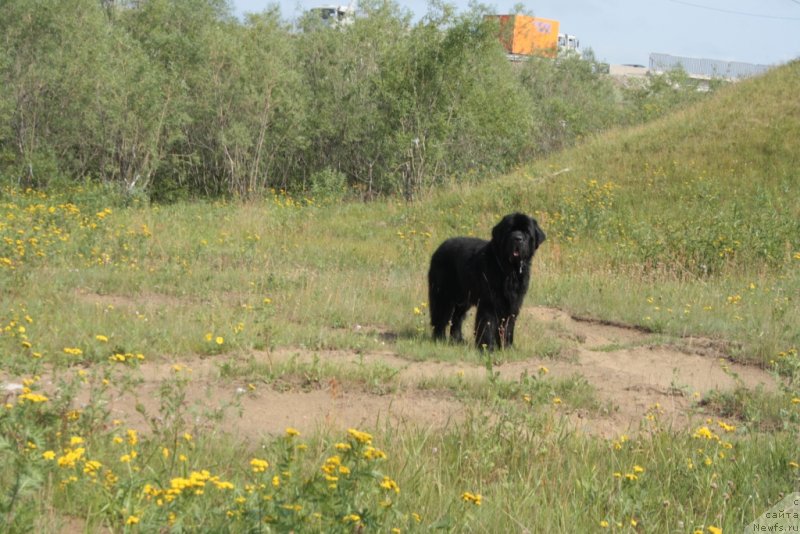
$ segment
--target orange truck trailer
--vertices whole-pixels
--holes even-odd
[[[514,55],[534,55],[553,58],[557,57],[558,49],[559,21],[523,15],[493,15],[486,18],[498,20],[500,32],[500,40],[508,53]]]

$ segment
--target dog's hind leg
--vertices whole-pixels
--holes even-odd
[[[447,303],[443,303],[437,298],[430,298],[429,303],[431,322],[433,329],[433,336],[434,340],[444,340],[446,336],[446,330],[453,314],[453,307]]]
[[[462,328],[463,321],[469,309],[470,305],[456,305],[453,313],[450,331],[450,341],[459,342],[463,341]]]

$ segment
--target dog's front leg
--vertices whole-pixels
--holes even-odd
[[[494,350],[498,343],[498,330],[500,326],[498,319],[492,311],[479,304],[476,316],[475,328],[476,344],[478,348],[490,351]]]
[[[514,338],[514,334],[516,319],[516,315],[512,314],[504,320],[503,339],[503,346],[507,348],[513,345]]]

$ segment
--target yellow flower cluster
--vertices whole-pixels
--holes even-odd
[[[383,480],[379,484],[381,488],[391,491],[393,491],[397,494],[401,493],[398,484],[394,480],[387,476],[384,476]]]
[[[338,486],[339,476],[342,475],[346,476],[350,474],[350,468],[342,464],[341,456],[336,455],[328,457],[320,468],[323,473],[324,478],[328,485],[328,489],[336,489]]]
[[[180,494],[186,490],[193,490],[195,494],[202,494],[202,489],[209,483],[220,489],[233,489],[233,484],[229,482],[223,481],[217,476],[213,475],[207,470],[192,471],[188,478],[177,477],[170,480],[170,489],[166,491],[175,494]]]
[[[482,498],[481,494],[478,494],[470,492],[463,492],[461,498],[463,501],[474,504],[476,506],[481,506],[482,502]]]
[[[211,332],[207,332],[204,337],[205,341],[210,343],[213,342],[217,345],[219,346],[223,345],[225,341],[223,336],[216,336],[212,333]]]
[[[14,270],[26,263],[57,254],[59,244],[69,240],[72,229],[84,226],[84,219],[79,208],[71,203],[57,203],[43,192],[30,189],[22,190],[11,187],[4,187],[0,197],[11,200],[0,204],[1,215],[0,220],[0,246],[4,245],[1,249],[5,255],[0,258],[0,268]]]
[[[370,434],[357,430],[353,428],[349,428],[347,432],[355,440],[360,443],[366,444],[370,444],[373,438]]]
[[[621,450],[623,447],[625,443],[629,441],[629,437],[627,435],[623,434],[618,438],[619,439],[613,441],[612,444],[614,449],[617,450]]]
[[[388,456],[381,450],[373,447],[369,445],[364,451],[364,457],[370,460],[375,460],[384,459]]]
[[[624,474],[624,475],[620,472],[613,473],[613,477],[617,479],[624,479],[631,482],[639,480],[639,475],[645,472],[644,468],[638,465],[634,465],[631,471]]]
[[[22,391],[17,398],[18,402],[27,401],[33,403],[41,403],[46,402],[50,399],[44,395],[32,392],[30,388],[24,387]]]
[[[145,359],[144,355],[140,353],[116,353],[108,357],[109,362],[126,363],[131,363],[144,361]]]
[[[725,422],[720,420],[719,422],[718,420],[718,425],[727,433],[734,432],[737,428],[733,425],[728,424]]]
[[[86,452],[85,448],[81,447],[74,448],[76,449],[69,448],[65,449],[63,454],[56,460],[59,467],[66,468],[71,468],[76,466],[77,462],[81,460]]]
[[[221,480],[219,476],[213,475],[207,470],[202,470],[198,471],[192,471],[188,477],[177,477],[170,480],[169,488],[163,489],[147,484],[143,487],[142,494],[147,501],[154,501],[157,506],[161,506],[165,503],[172,503],[179,495],[203,495],[208,484],[220,490],[231,490],[235,489],[234,485],[230,482]]]
[[[260,473],[264,472],[269,468],[269,464],[266,460],[255,458],[250,460],[250,464],[252,471],[256,473]]]
[[[273,196],[273,201],[274,205],[280,208],[292,208],[297,209],[314,205],[313,199],[304,197],[302,201],[294,199],[285,189],[270,189]]]
[[[706,426],[699,427],[694,433],[692,437],[699,439],[713,440],[718,441],[720,440],[719,436],[712,431]]]

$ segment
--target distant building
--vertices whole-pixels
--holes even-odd
[[[519,14],[506,14],[504,15],[488,15],[484,17],[489,20],[496,20],[498,24],[500,41],[510,56],[538,56],[554,58],[557,56],[559,43],[559,20],[547,19]]]
[[[355,10],[352,1],[350,5],[332,5],[312,8],[310,11],[318,16],[323,22],[329,26],[336,27],[347,26],[353,23],[355,19]]]
[[[768,71],[773,66],[709,59],[703,59],[675,56],[658,53],[651,53],[649,60],[649,74],[663,74],[681,67],[691,78],[700,79],[722,79],[734,81],[758,75]]]

